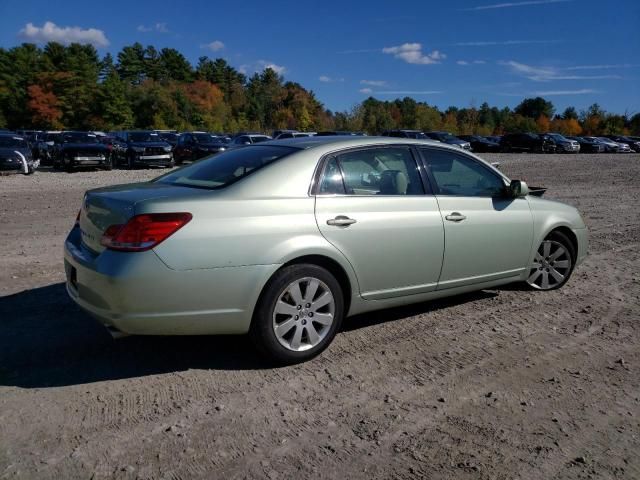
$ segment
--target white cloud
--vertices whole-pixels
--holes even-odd
[[[280,75],[282,75],[288,70],[284,67],[268,61],[264,60],[259,60],[252,64],[243,64],[238,67],[238,72],[247,75],[251,73],[258,73],[263,71],[268,68],[270,68]]]
[[[554,67],[537,67],[528,65],[513,61],[509,61],[507,62],[500,62],[501,64],[509,67],[513,73],[517,74],[536,82],[544,82],[558,80],[589,80],[612,79],[620,79],[621,77],[617,75],[582,75],[568,74],[564,73],[562,69],[558,69]]]
[[[160,33],[169,33],[169,30],[166,23],[164,22],[159,22],[152,25],[147,26],[142,24],[137,27],[137,31],[141,32],[146,33],[154,31]]]
[[[378,91],[374,93],[384,95],[426,95],[439,94],[443,93],[442,91],[428,90],[419,91],[403,90],[399,90],[395,91]]]
[[[387,82],[383,80],[362,80],[361,79],[360,84],[365,85],[380,87],[382,87],[387,86]]]
[[[563,90],[545,91],[541,91],[531,92],[535,95],[540,96],[550,96],[573,95],[578,95],[600,93],[596,90],[590,89],[579,89],[577,90]]]
[[[344,78],[340,77],[340,78],[331,77],[326,75],[322,75],[319,77],[319,81],[325,83],[340,82],[344,82]]]
[[[605,64],[603,65],[583,65],[579,66],[567,67],[566,70],[592,70],[613,69],[620,69],[629,68],[640,67],[640,64]]]
[[[374,91],[370,88],[363,88],[358,91],[363,94],[384,95],[428,95],[444,93],[442,91],[428,90],[394,90],[378,91]]]
[[[207,49],[213,52],[216,52],[225,48],[225,44],[222,41],[216,40],[206,44],[201,44],[200,47],[202,49]]]
[[[458,60],[456,63],[459,65],[464,66],[468,66],[473,64],[477,65],[481,65],[486,64],[486,61],[482,60],[476,60],[470,61],[462,60]]]
[[[431,53],[425,54],[422,51],[422,45],[419,43],[406,43],[399,46],[387,47],[383,48],[383,53],[389,54],[393,54],[395,58],[401,59],[410,64],[421,64],[423,65],[440,63],[440,60],[445,59],[446,55],[436,50],[432,51]]]
[[[451,45],[456,46],[471,46],[475,47],[492,46],[504,46],[515,45],[538,44],[551,44],[560,43],[560,40],[552,40],[544,39],[542,40],[516,40],[494,41],[478,41],[458,42]]]
[[[52,41],[67,45],[71,43],[91,44],[96,47],[107,47],[110,43],[102,30],[92,28],[86,29],[77,26],[71,27],[58,27],[54,22],[46,21],[42,27],[37,27],[30,22],[18,33],[21,37],[31,42],[38,43],[46,43]]]
[[[257,70],[264,70],[268,68],[272,69],[275,72],[280,75],[283,75],[286,71],[287,70],[285,66],[278,65],[272,62],[264,60],[259,60],[257,63]]]
[[[462,10],[471,11],[475,11],[506,8],[525,6],[536,5],[543,5],[557,3],[564,3],[574,1],[572,0],[528,0],[530,1],[511,2],[496,4],[485,5],[464,9]]]

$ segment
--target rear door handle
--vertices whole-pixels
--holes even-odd
[[[344,227],[348,226],[357,222],[355,219],[352,219],[346,216],[340,215],[332,219],[327,220],[327,225],[334,226],[344,226]]]
[[[446,220],[454,222],[459,222],[465,220],[467,217],[463,215],[458,212],[452,212],[452,213],[446,216],[445,217]]]

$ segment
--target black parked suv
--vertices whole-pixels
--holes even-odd
[[[73,131],[67,131],[62,133],[61,142],[55,145],[55,151],[53,161],[53,168],[62,168],[70,173],[74,168],[91,166],[101,168],[107,170],[111,170],[113,166],[111,152],[107,145],[103,144],[95,134],[85,132]]]
[[[173,151],[176,164],[181,164],[185,162],[192,162],[201,158],[219,153],[226,150],[227,146],[220,138],[209,133],[197,132],[187,132],[180,135],[178,142]]]
[[[424,139],[429,139],[422,131],[418,130],[402,129],[397,130],[389,130],[382,132],[382,136],[401,138]]]
[[[461,135],[457,137],[470,143],[471,147],[474,152],[485,153],[495,153],[500,151],[500,147],[499,143],[490,140],[484,137],[477,135]]]
[[[502,152],[527,152],[550,153],[555,152],[556,146],[552,139],[544,135],[540,135],[533,133],[513,133],[503,135],[500,141],[500,147]]]
[[[159,133],[152,131],[126,131],[113,133],[127,144],[126,157],[126,166],[131,169],[139,165],[150,166],[172,167],[175,165],[172,150],[172,146],[161,138]]]

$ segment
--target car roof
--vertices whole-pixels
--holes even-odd
[[[287,146],[306,150],[315,148],[329,150],[336,148],[345,148],[374,145],[397,145],[408,144],[445,146],[441,143],[436,141],[425,139],[413,139],[407,138],[364,136],[314,136],[310,137],[302,137],[272,140],[262,142],[258,145],[266,145]],[[455,151],[460,151],[458,147],[447,146]]]

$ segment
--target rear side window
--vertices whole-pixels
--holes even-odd
[[[228,151],[179,169],[158,178],[153,182],[192,187],[214,189],[220,189],[234,183],[257,170],[298,150],[290,147],[264,145],[233,150]]]
[[[374,148],[346,152],[330,159],[327,163],[320,186],[320,194],[375,195],[420,195],[425,193],[416,163],[409,149],[402,147]]]

